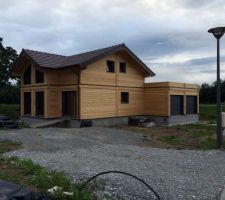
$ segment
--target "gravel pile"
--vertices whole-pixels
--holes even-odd
[[[12,152],[6,153],[6,156],[17,156],[21,158],[30,158],[34,161],[49,168],[63,171],[75,181],[89,178],[99,172],[111,170],[121,170],[135,175],[145,180],[159,194],[162,199],[175,200],[185,199],[189,200],[193,199],[198,200],[216,200],[225,183],[225,152],[216,150],[208,151],[172,150],[147,148],[137,146],[142,140],[142,134],[115,129],[105,128],[90,128],[74,129],[48,128],[46,129],[28,129],[5,131],[0,131],[0,140],[5,138],[17,141],[21,141],[24,145],[24,149]],[[114,197],[120,196],[124,199],[130,200],[135,199],[153,199],[152,194],[146,187],[135,180],[122,175],[113,174],[111,175],[105,175],[100,179],[104,181],[105,185],[105,193]]]

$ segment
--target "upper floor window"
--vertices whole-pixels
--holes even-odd
[[[26,84],[31,84],[31,66],[29,66],[26,70],[23,75],[23,83]]]
[[[128,104],[129,102],[129,93],[127,92],[121,92],[121,103],[124,104]]]
[[[44,72],[37,70],[36,71],[36,83],[44,83]]]
[[[126,63],[122,62],[120,62],[120,73],[126,73]]]
[[[107,72],[114,73],[115,71],[115,62],[113,61],[107,60],[107,64],[106,69]]]

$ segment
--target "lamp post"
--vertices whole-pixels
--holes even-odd
[[[218,27],[210,29],[209,28],[208,32],[213,34],[214,36],[217,40],[217,118],[217,148],[221,148],[222,142],[222,119],[221,121],[222,115],[221,98],[221,88],[220,71],[220,38],[224,35],[225,31],[225,27]]]

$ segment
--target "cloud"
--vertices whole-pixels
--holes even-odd
[[[4,44],[14,47],[19,52],[22,48],[26,48],[56,53],[60,54],[69,55],[124,42],[146,63],[157,72],[157,76],[151,80],[172,80],[181,81],[186,80],[189,82],[195,81],[199,83],[207,81],[212,81],[214,77],[213,71],[208,71],[214,68],[214,59],[216,51],[216,40],[206,31],[213,26],[223,26],[223,20],[225,17],[225,6],[223,0],[181,0],[138,0],[134,1],[126,0],[114,0],[110,1],[98,0],[93,1],[87,0],[35,0],[31,1],[27,0],[8,0],[6,1],[0,1],[0,36],[4,38]],[[221,55],[225,56],[224,39],[222,37],[221,44]],[[182,74],[180,70],[185,71]],[[205,68],[208,72],[203,70]]]

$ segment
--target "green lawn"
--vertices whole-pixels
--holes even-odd
[[[0,115],[5,115],[13,118],[14,119],[18,119],[20,114],[20,109],[19,104],[0,104]]]
[[[199,110],[200,114],[200,119],[205,120],[209,120],[214,121],[216,118],[216,104],[200,104]],[[222,106],[222,111],[225,112],[225,105]]]

